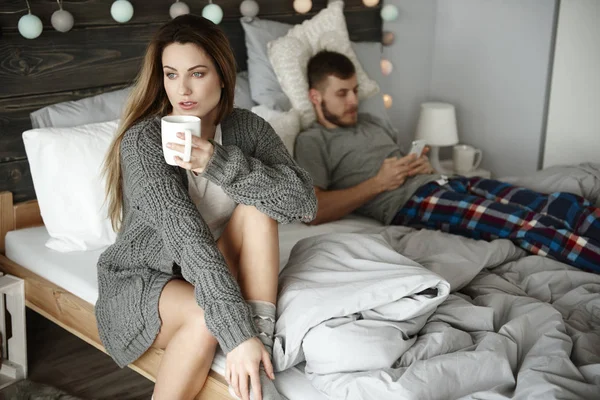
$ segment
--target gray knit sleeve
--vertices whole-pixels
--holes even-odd
[[[177,168],[166,164],[163,156],[159,120],[148,120],[134,126],[125,134],[121,146],[121,156],[124,191],[130,203],[131,212],[140,213],[145,222],[157,230],[165,246],[165,250],[176,264],[181,267],[183,277],[194,286],[197,303],[204,310],[207,327],[217,340],[226,353],[257,334],[248,305],[243,298],[239,287],[230,272],[222,255],[218,249],[209,229],[191,200]]]
[[[204,172],[204,176],[220,186],[237,203],[254,206],[265,214],[282,223],[287,223],[297,220],[309,223],[316,215],[317,203],[310,175],[295,162],[271,126],[266,121],[252,113],[240,109],[227,127],[235,134],[255,141],[254,153],[250,155],[246,154],[237,146],[222,146],[214,142],[214,153]]]

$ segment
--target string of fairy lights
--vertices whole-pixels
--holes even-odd
[[[2,11],[0,14],[18,14],[26,12],[19,20],[17,25],[19,33],[26,39],[35,39],[43,33],[43,24],[41,19],[33,13],[29,0],[25,0],[26,8],[12,11]],[[63,0],[56,0],[58,9],[51,16],[51,25],[57,32],[67,32],[71,30],[76,22],[70,11],[63,9]],[[134,17],[134,8],[129,0],[115,0],[110,7],[110,14],[117,23],[127,23]],[[202,16],[217,24],[222,21],[224,14],[222,8],[211,0],[202,8]],[[258,15],[260,10],[256,0],[243,0],[240,4],[240,13],[246,20],[250,20]],[[399,15],[399,9],[393,4],[384,4],[381,9],[381,17],[384,22],[384,29],[386,22],[391,22],[397,19]],[[169,6],[169,14],[171,18],[190,13],[190,7],[183,1],[177,0]],[[293,8],[297,13],[302,14],[309,13],[313,5],[311,0],[293,0]],[[394,32],[384,30],[381,43],[385,46],[391,46],[395,39]],[[392,63],[384,57],[381,60],[381,71],[384,76],[390,75],[393,69]],[[362,0],[365,7],[375,7],[379,5],[380,0]],[[391,108],[393,99],[389,94],[383,94],[383,98],[386,108]]]

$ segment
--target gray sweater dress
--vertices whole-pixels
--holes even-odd
[[[115,243],[101,254],[98,264],[99,297],[95,309],[100,337],[106,349],[119,366],[123,367],[139,358],[154,342],[161,325],[158,306],[162,288],[173,278],[183,278],[194,286],[196,301],[204,311],[207,326],[226,353],[257,334],[249,309],[208,228],[188,194],[188,183],[185,170],[165,163],[162,151],[160,117],[153,117],[137,123],[125,133],[121,146],[121,159],[123,186],[123,224]],[[258,116],[246,110],[236,109],[222,121],[223,145],[215,144],[214,153],[205,170],[204,176],[221,187],[236,203],[254,206],[262,212],[281,223],[312,220],[316,213],[316,200],[310,176],[296,164],[271,126]]]

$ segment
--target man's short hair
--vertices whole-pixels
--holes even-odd
[[[330,76],[334,76],[340,79],[348,79],[355,75],[356,71],[354,65],[350,59],[341,53],[331,51],[323,50],[314,55],[309,61],[307,67],[307,72],[309,88],[319,89],[319,86]]]

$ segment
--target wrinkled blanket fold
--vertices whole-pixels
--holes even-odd
[[[335,234],[326,236],[328,240],[321,242],[321,236],[304,239],[296,245],[286,268],[280,275],[280,295],[278,301],[278,317],[274,350],[275,370],[283,370],[306,360],[306,371],[318,373],[331,373],[382,368],[389,366],[412,344],[415,335],[440,303],[449,295],[450,285],[439,276],[393,250],[381,235]],[[323,351],[323,345],[327,346],[327,351]]]
[[[293,250],[288,265],[281,274],[274,364],[278,371],[305,362],[305,373],[315,387],[332,399],[446,399],[450,398],[489,399],[600,399],[600,276],[584,272],[547,258],[529,255],[506,240],[483,242],[434,231],[418,231],[403,227],[386,227],[369,233],[331,234],[303,239]],[[434,287],[438,294],[418,294]]]

